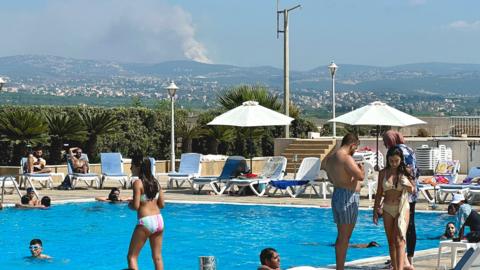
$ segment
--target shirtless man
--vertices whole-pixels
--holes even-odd
[[[82,159],[82,149],[78,147],[74,147],[69,149],[69,155],[72,162],[73,167],[73,171],[76,173],[88,173],[89,171],[89,167],[88,160]]]
[[[361,183],[364,177],[363,165],[356,164],[352,156],[358,147],[359,143],[358,137],[353,134],[348,134],[343,137],[340,148],[330,153],[323,161],[321,166],[327,173],[329,180],[334,184],[334,190],[331,203],[335,223],[337,224],[337,238],[335,243],[336,263],[336,269],[343,270],[350,238],[357,220],[360,195]]]
[[[43,152],[43,151],[40,147],[36,147],[34,150],[33,154],[29,154],[28,156],[27,165],[27,172],[30,173],[49,173],[52,171],[49,169],[45,168],[46,164],[46,160],[42,158]]]

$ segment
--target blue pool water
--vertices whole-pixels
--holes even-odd
[[[197,204],[169,203],[163,211],[166,228],[164,236],[163,251],[165,269],[198,269],[198,256],[212,255],[217,257],[217,266],[218,270],[253,269],[258,265],[258,255],[261,249],[268,246],[276,247],[281,256],[282,268],[301,265],[323,266],[334,263],[334,248],[330,245],[335,241],[336,233],[330,209],[282,207],[250,205]],[[136,213],[128,209],[125,204],[94,203],[85,203],[57,205],[48,210],[21,210],[10,208],[0,212],[0,269],[92,269],[126,269],[126,256],[131,234],[136,223]],[[380,248],[360,249],[348,249],[348,260],[388,254],[383,225],[375,226],[372,222],[371,211],[360,211],[359,221],[353,234],[351,243],[364,243],[375,240],[381,244]],[[418,235],[417,250],[438,247],[438,240],[426,239],[441,234],[446,223],[452,219],[445,214],[425,213],[416,213],[416,223]],[[55,258],[50,262],[41,262],[24,259],[29,255],[28,244],[33,237],[43,239],[45,253]],[[140,269],[153,269],[148,242],[140,256]]]

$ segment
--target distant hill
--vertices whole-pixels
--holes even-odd
[[[0,58],[0,76],[9,77],[11,81],[30,81],[34,83],[40,83],[59,82],[71,80],[93,80],[108,79],[114,77],[132,77],[147,76],[168,79],[198,79],[214,82],[226,86],[242,84],[260,84],[279,89],[283,89],[283,70],[269,66],[251,67],[242,67],[230,65],[212,64],[207,64],[190,61],[172,61],[154,64],[134,63],[125,63],[109,61],[86,60],[44,55],[20,55]],[[337,75],[338,90],[372,91],[376,92],[395,91],[439,94],[443,95],[453,93],[479,96],[480,92],[480,64],[422,63],[383,67],[344,64],[340,63]],[[291,72],[291,88],[294,92],[303,89],[331,89],[331,79],[326,65],[311,70]]]

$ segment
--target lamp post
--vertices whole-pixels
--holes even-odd
[[[170,170],[171,172],[175,172],[175,146],[174,125],[174,100],[176,92],[178,88],[172,80],[170,84],[166,89],[167,90],[171,100],[171,144],[170,165]]]
[[[338,66],[332,61],[328,68],[330,71],[330,72],[332,79],[332,108],[333,120],[336,116],[335,111],[335,75],[338,68]],[[336,122],[333,122],[333,137],[336,138]]]

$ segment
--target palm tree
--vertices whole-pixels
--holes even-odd
[[[251,86],[243,85],[230,89],[218,96],[218,100],[219,102],[225,110],[229,110],[241,105],[244,102],[250,100],[257,101],[261,105],[268,108],[276,111],[280,111],[282,107],[281,103],[278,99],[277,95],[270,93],[266,87],[262,86]]]
[[[235,131],[233,128],[226,126],[209,126],[204,128],[201,134],[207,138],[208,153],[214,154],[218,154],[218,149],[221,142],[226,144],[232,142],[235,138]]]
[[[87,136],[86,128],[83,122],[77,114],[75,114],[71,117],[66,114],[52,114],[46,116],[50,137],[50,156],[52,164],[59,164],[61,161],[61,156],[62,144],[68,141],[76,141],[81,142],[85,140]]]
[[[87,134],[87,138],[86,151],[90,158],[94,161],[98,161],[97,145],[98,137],[104,135],[108,134],[115,133],[120,125],[120,123],[115,119],[114,115],[105,110],[105,111],[91,113],[86,111],[81,112],[80,115],[86,128]]]
[[[14,144],[13,155],[10,164],[12,165],[19,164],[21,157],[25,155],[27,150],[27,145],[37,145],[46,143],[48,140],[48,128],[46,123],[42,114],[26,110],[11,110],[3,113],[0,117],[0,136]]]

